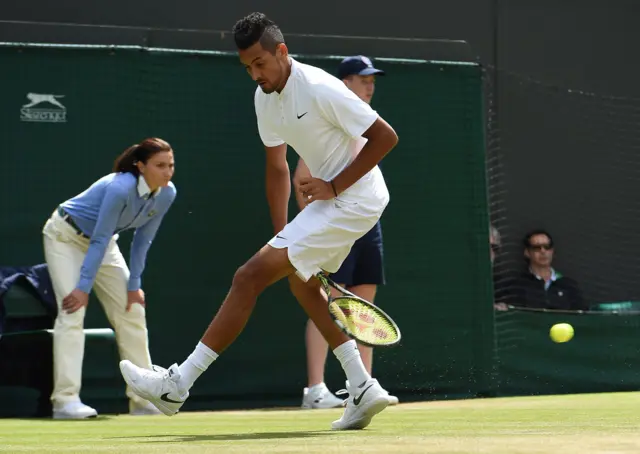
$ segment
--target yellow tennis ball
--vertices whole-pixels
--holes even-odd
[[[566,323],[560,323],[552,326],[550,330],[550,336],[553,341],[557,343],[562,343],[570,341],[574,335],[574,329],[570,324]]]

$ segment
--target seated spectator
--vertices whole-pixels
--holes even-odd
[[[492,223],[489,228],[490,252],[490,258],[492,267],[495,263],[496,256],[500,249],[501,245],[501,236],[498,230]],[[494,293],[495,300],[494,301],[494,309],[496,310],[503,311],[508,309],[507,305],[501,297],[501,281],[494,269],[493,273]]]
[[[496,255],[500,248],[501,244],[501,237],[499,232],[497,228],[491,224],[490,227],[490,257],[492,265],[495,261]]]
[[[531,308],[563,310],[587,310],[588,308],[583,299],[576,281],[563,275],[552,267],[554,252],[554,245],[552,236],[544,230],[535,230],[524,236],[524,255],[529,267],[523,273],[501,290],[507,303],[516,306]]]

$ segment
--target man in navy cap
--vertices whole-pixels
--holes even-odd
[[[330,276],[351,292],[373,303],[378,285],[384,284],[383,245],[381,225],[378,221],[372,230],[356,241],[347,257],[338,271]],[[306,334],[308,386],[304,388],[302,408],[310,409],[339,407],[343,405],[343,400],[335,396],[324,383],[325,364],[328,352],[328,344],[312,321],[308,320]],[[337,75],[351,91],[366,103],[370,103],[375,90],[375,76],[386,74],[382,70],[375,68],[369,58],[359,55],[345,58],[339,65]],[[373,356],[371,347],[358,345],[363,362],[367,370],[371,373]],[[310,176],[310,172],[304,161],[300,159],[294,175],[294,185],[298,186],[301,178]],[[298,205],[301,210],[306,206],[301,191],[295,191]],[[397,397],[389,395],[389,402],[393,405],[398,403]]]

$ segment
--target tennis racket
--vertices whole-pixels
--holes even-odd
[[[320,281],[327,295],[329,313],[343,332],[361,344],[372,347],[381,347],[397,345],[401,338],[401,333],[395,322],[381,309],[343,288],[337,284],[324,274],[320,273],[316,276]],[[343,294],[334,298],[331,293],[331,287]]]

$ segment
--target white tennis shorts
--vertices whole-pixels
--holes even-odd
[[[372,181],[361,180],[338,197],[330,200],[316,201],[307,206],[275,236],[267,243],[274,248],[287,248],[289,260],[296,270],[296,274],[306,282],[314,275],[322,271],[333,273],[338,270],[348,255],[354,242],[371,230],[380,218],[389,201],[389,195],[383,179],[374,178],[378,184],[372,185]]]

